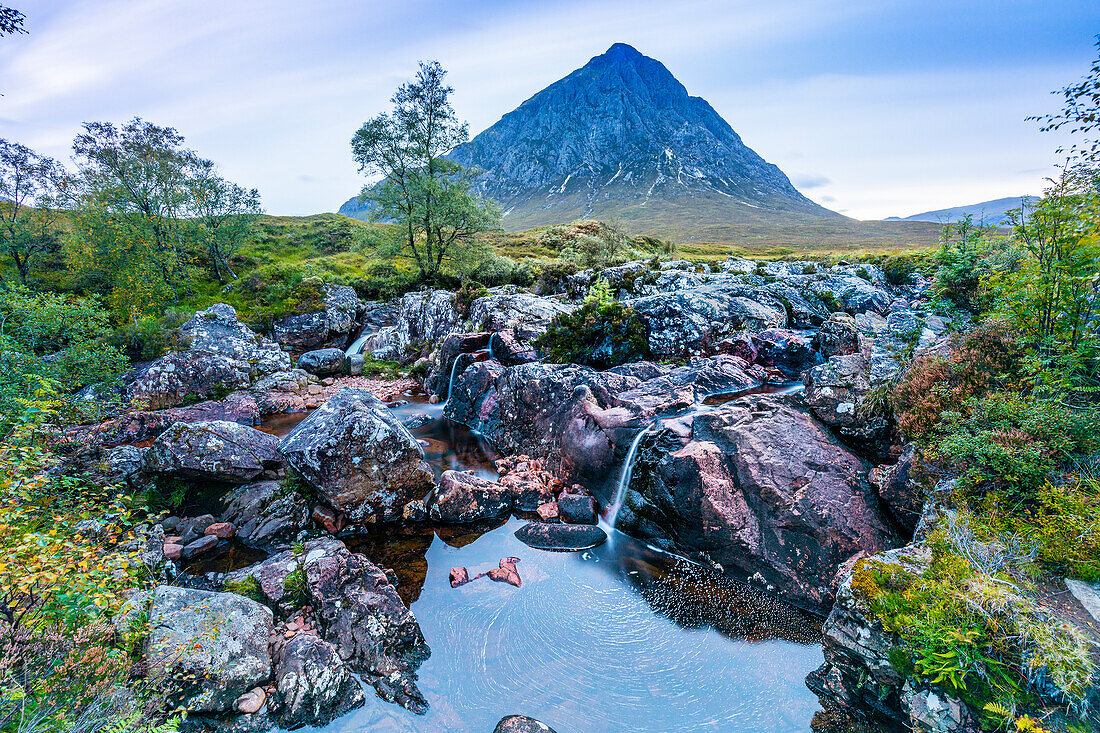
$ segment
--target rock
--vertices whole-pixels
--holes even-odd
[[[509,557],[500,559],[498,568],[489,570],[487,574],[490,579],[496,582],[504,582],[517,587],[521,587],[522,583],[515,564],[519,562],[519,558]]]
[[[176,423],[158,437],[144,455],[144,466],[149,472],[167,477],[241,484],[249,482],[277,461],[278,438],[249,427],[226,421],[209,421],[189,424]]]
[[[421,412],[422,413],[416,413],[405,418],[401,421],[404,426],[411,431],[429,424],[435,419],[430,414]]]
[[[471,580],[465,567],[452,567],[449,574],[449,581],[452,588],[467,584]]]
[[[234,525],[229,522],[218,522],[206,528],[205,534],[214,536],[220,539],[228,539],[234,537],[236,533]]]
[[[589,549],[604,543],[607,538],[606,533],[598,527],[589,525],[580,525],[528,523],[515,532],[515,536],[526,544],[537,549],[565,551],[575,551]]]
[[[473,361],[468,357],[460,361],[459,357],[487,348],[490,342],[491,333],[485,332],[475,332],[473,333],[453,333],[445,338],[439,348],[438,361],[438,371],[425,381],[425,386],[428,391],[441,397],[445,397],[448,393],[452,376]]]
[[[523,292],[507,292],[502,289],[494,289],[491,294],[474,300],[470,307],[468,320],[473,330],[491,332],[512,331],[513,335],[521,340],[533,340],[546,331],[550,322],[555,316],[573,311],[574,305]]]
[[[347,357],[342,350],[334,348],[326,348],[306,352],[299,357],[297,364],[298,368],[316,376],[327,376],[347,373]]]
[[[526,716],[508,716],[500,720],[494,729],[493,733],[556,733],[553,729],[537,720]]]
[[[237,711],[243,714],[250,714],[257,713],[265,704],[267,695],[262,687],[256,687],[238,698],[235,702],[234,706]]]
[[[175,543],[164,543],[163,548],[164,558],[168,560],[178,560],[182,558],[183,545]]]
[[[490,352],[495,359],[505,366],[509,366],[536,361],[538,357],[532,342],[517,338],[513,331],[505,330],[493,334],[489,344]]]
[[[710,283],[691,290],[682,290],[625,301],[645,323],[649,332],[649,346],[652,353],[664,357],[685,355],[701,351],[707,344],[714,343],[728,335],[745,329],[753,331],[786,325],[786,314],[783,304],[774,296],[739,283],[723,281]]]
[[[431,486],[433,475],[424,462],[423,449],[415,438],[379,400],[366,390],[344,389],[331,397],[283,438],[278,451],[290,466],[319,492],[332,507],[344,513],[355,523],[377,514],[383,519],[396,519],[407,501],[421,498]]]
[[[431,653],[415,618],[405,606],[386,573],[363,556],[340,549],[303,562],[310,603],[324,632],[324,639],[336,647],[340,657],[354,670],[369,673],[369,680],[383,699],[394,701],[415,713],[424,713],[428,704],[415,685],[416,670]]]
[[[208,514],[192,518],[185,518],[178,525],[177,530],[180,542],[185,545],[198,539],[204,536],[207,528],[217,521],[212,515]]]
[[[822,299],[832,302],[841,310],[854,315],[860,313],[871,311],[879,313],[885,313],[892,299],[885,291],[866,280],[854,274],[831,273],[823,278],[811,280],[808,287]]]
[[[162,585],[155,589],[150,610],[150,631],[146,651],[150,672],[164,681],[172,704],[184,706],[195,712],[221,712],[231,710],[239,697],[270,678],[272,666],[267,642],[273,631],[273,618],[270,610],[256,602],[231,593],[216,593]]]
[[[257,334],[238,321],[235,310],[230,306],[220,303],[196,314],[180,328],[180,340],[188,351],[223,356],[247,365],[252,375],[262,376],[290,369],[289,357],[276,343]]]
[[[454,293],[443,290],[408,292],[400,299],[395,317],[395,325],[378,331],[371,348],[376,358],[391,359],[407,363],[412,361],[409,347],[419,344],[439,344],[449,335],[459,330],[459,317],[455,307]]]
[[[914,446],[908,446],[895,464],[878,466],[869,473],[869,481],[876,491],[884,507],[897,524],[910,532],[914,530],[921,516],[925,500],[925,492],[912,473],[915,451]]]
[[[863,353],[831,357],[827,363],[813,367],[803,375],[805,401],[817,418],[835,430],[842,436],[864,444],[881,440],[889,433],[892,419],[885,399],[876,399],[876,395],[884,393],[900,369],[899,363],[887,353],[876,352],[870,355]]]
[[[714,562],[748,576],[758,574],[790,602],[821,612],[833,602],[830,584],[839,566],[856,552],[879,552],[895,542],[866,478],[867,465],[841,445],[821,425],[780,397],[756,395],[744,397],[693,418],[690,440],[685,446],[678,437],[654,464],[634,463],[634,477],[649,472],[649,481],[635,481],[617,520],[626,531],[658,540],[686,552],[706,552]]]
[[[1065,577],[1064,582],[1069,591],[1085,610],[1095,621],[1100,622],[1100,584],[1084,582]]]
[[[303,633],[297,635],[282,645],[275,657],[275,686],[282,703],[278,715],[280,726],[287,728],[296,728],[304,725],[325,726],[337,717],[365,704],[365,695],[333,645],[311,634]]]
[[[834,356],[841,356],[859,353],[861,349],[861,339],[860,332],[853,317],[845,313],[832,313],[814,336],[813,341],[815,346],[823,358],[827,360]]]
[[[307,351],[330,343],[346,341],[354,327],[359,313],[364,310],[364,305],[350,286],[324,285],[325,297],[325,311],[290,316],[276,320],[273,325],[275,341],[296,351]]]
[[[207,535],[193,541],[183,546],[180,555],[181,559],[187,560],[209,552],[218,546],[219,540],[217,536]]]
[[[556,522],[560,521],[560,515],[557,502],[548,502],[539,506],[536,510],[540,520],[544,522]]]
[[[447,523],[460,523],[478,521],[510,513],[513,503],[512,497],[501,485],[480,478],[470,472],[463,472],[448,470],[441,475],[438,486],[429,496],[425,503],[429,516],[432,520]]]
[[[598,516],[595,498],[587,495],[567,494],[563,493],[557,500],[558,511],[562,521],[570,524],[591,525],[597,524]]]
[[[278,343],[292,351],[306,351],[323,346],[329,339],[329,333],[327,320],[325,312],[312,312],[283,317],[275,320],[273,324],[273,330],[275,339]]]
[[[308,525],[308,507],[304,498],[294,492],[285,490],[277,481],[263,481],[245,485],[233,491],[226,497],[227,505],[221,516],[224,521],[232,523],[235,527],[237,537],[246,544],[269,550],[280,550],[289,547],[294,541],[298,533]]]
[[[422,522],[428,518],[427,506],[423,500],[414,500],[407,503],[402,510],[402,519],[407,522]]]
[[[785,329],[768,329],[751,335],[756,354],[754,359],[749,360],[753,363],[778,369],[788,380],[800,379],[803,372],[823,361],[806,337],[797,332]]]
[[[217,398],[230,392],[248,387],[251,379],[251,368],[247,362],[236,360],[228,356],[194,351],[170,353],[147,365],[141,366],[125,376],[127,400],[152,411],[180,406],[186,403]]]

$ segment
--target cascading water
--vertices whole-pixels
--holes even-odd
[[[361,335],[345,350],[345,354],[350,357],[360,354],[365,343],[373,336],[375,332],[365,333]]]
[[[635,456],[644,437],[652,431],[653,426],[647,426],[638,432],[631,444],[624,461],[610,509],[606,519],[609,526],[614,529],[618,515],[630,484]]]
[[[455,379],[456,373],[455,375],[456,369],[463,354],[459,354],[455,358],[452,364],[449,379],[446,397],[444,401],[444,405],[449,402]]]

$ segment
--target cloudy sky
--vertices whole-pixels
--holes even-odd
[[[1100,3],[1095,0],[670,0],[505,2],[501,0],[310,0],[4,0],[27,14],[30,35],[0,39],[0,134],[65,160],[81,121],[123,121],[135,115],[180,129],[190,146],[219,163],[227,177],[259,189],[270,214],[306,214],[334,210],[362,185],[349,151],[349,138],[364,120],[384,109],[395,87],[413,73],[418,59],[437,58],[450,72],[456,110],[478,132],[539,90],[620,41],[662,61],[693,94],[706,98],[758,153],[784,170],[807,196],[856,218],[880,218],[1040,191],[1055,162],[1059,140],[1023,118],[1058,109],[1050,91],[1080,78],[1096,55],[1095,35],[1100,32]]]

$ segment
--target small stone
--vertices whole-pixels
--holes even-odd
[[[307,387],[308,394],[313,395],[319,395],[323,393],[323,387],[319,384],[309,384]]]
[[[320,380],[323,386],[328,387],[334,385],[336,380],[332,377],[326,377]]]
[[[438,404],[440,400],[439,396],[434,394],[430,396],[429,401],[430,404]]]
[[[168,543],[166,542],[163,548],[164,557],[169,560],[179,560],[182,556],[183,546],[176,543]]]
[[[467,569],[464,567],[452,567],[449,574],[451,588],[455,588],[470,582],[470,580]]]
[[[555,522],[560,521],[558,506],[556,502],[548,502],[539,506],[536,511],[540,519],[545,522]]]
[[[318,524],[331,534],[335,534],[339,532],[342,527],[339,518],[334,510],[326,506],[320,505],[315,505],[311,513],[311,518]]]
[[[233,524],[228,522],[219,522],[208,526],[203,534],[217,537],[221,539],[227,539],[232,538],[235,534],[235,528]]]
[[[243,714],[252,714],[258,712],[264,705],[267,695],[262,687],[256,687],[238,698],[235,703],[236,709]]]

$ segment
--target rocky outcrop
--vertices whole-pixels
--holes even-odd
[[[371,351],[375,357],[400,361],[409,361],[410,352],[421,346],[435,346],[450,334],[459,330],[460,317],[456,309],[454,293],[443,290],[409,292],[400,299],[395,319],[395,325],[381,329],[363,349]]]
[[[325,726],[337,717],[365,704],[364,693],[333,645],[311,634],[302,633],[295,636],[280,647],[275,656],[275,688],[279,698],[278,717],[281,726],[290,729],[306,725]]]
[[[702,553],[730,571],[757,578],[792,602],[819,611],[826,611],[833,600],[830,585],[838,567],[855,553],[882,551],[894,541],[866,477],[868,467],[833,438],[824,427],[782,397],[752,396],[733,401],[713,411],[694,415],[689,436],[658,435],[654,440],[667,442],[652,460],[635,466],[631,490],[619,515],[619,524],[629,533],[653,538],[681,551]]]
[[[468,318],[470,330],[492,332],[508,330],[525,340],[533,340],[546,331],[550,322],[555,316],[573,311],[574,305],[523,292],[501,288],[492,290],[490,295],[476,299],[470,306]]]
[[[513,498],[506,488],[496,483],[480,478],[472,473],[449,470],[444,472],[440,478],[438,485],[425,501],[428,515],[433,521],[448,523],[461,523],[478,521],[508,514],[513,507]]]
[[[364,521],[372,515],[387,520],[398,518],[404,505],[410,500],[422,498],[430,488],[434,477],[424,462],[424,452],[419,443],[384,404],[366,390],[345,389],[338,392],[293,429],[280,443],[279,452],[287,463],[334,508],[344,513],[354,522]]]
[[[273,618],[270,610],[256,602],[231,593],[216,593],[169,586],[160,586],[155,589],[149,615],[150,634],[147,643],[146,654],[152,678],[160,680],[173,704],[183,706],[195,712],[221,712],[233,709],[236,699],[271,678],[271,660],[268,645],[273,629]]]
[[[325,639],[336,648],[341,659],[353,669],[363,673],[382,698],[399,704],[416,713],[426,712],[428,704],[416,686],[416,671],[430,653],[416,619],[406,607],[385,572],[363,556],[340,549],[305,561],[303,565],[309,599]]]
[[[219,398],[230,392],[247,387],[254,378],[290,368],[289,357],[273,342],[260,336],[238,321],[234,309],[226,304],[217,304],[196,314],[180,328],[179,340],[184,349],[166,355],[129,373],[124,380],[127,400],[154,410],[168,408],[202,400]]]
[[[277,462],[279,439],[250,427],[227,421],[210,421],[187,424],[177,422],[161,434],[144,454],[144,467],[148,472],[166,477],[240,484],[250,482]]]

